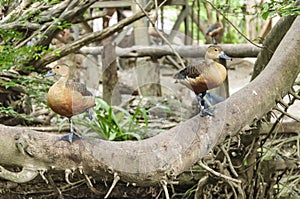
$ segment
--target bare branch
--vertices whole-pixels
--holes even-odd
[[[0,167],[0,177],[10,181],[18,183],[22,183],[27,182],[32,180],[39,174],[37,170],[36,169],[26,168],[25,167],[19,172],[13,172],[8,170],[1,166]]]
[[[160,57],[170,55],[174,55],[173,49],[177,52],[179,56],[187,58],[199,58],[204,57],[206,50],[209,45],[201,45],[197,46],[191,45],[180,46],[172,45],[172,49],[167,45],[160,46],[133,46],[126,48],[116,47],[116,55],[120,57],[126,58],[135,57],[145,57],[143,56]],[[260,52],[260,48],[255,47],[249,44],[223,44],[219,46],[221,46],[228,55],[235,58],[252,57],[257,57],[258,53]],[[81,53],[86,54],[90,54],[97,55],[101,54],[103,50],[102,45],[97,47],[82,47],[80,50]]]
[[[241,183],[241,180],[238,180],[226,175],[220,173],[215,171],[209,167],[201,161],[198,162],[198,163],[200,166],[214,175],[225,179],[226,180],[232,181],[234,182]]]
[[[124,19],[117,24],[116,24],[101,31],[90,33],[78,40],[71,43],[67,45],[65,45],[55,50],[55,51],[45,55],[41,59],[34,63],[34,67],[37,68],[42,68],[42,67],[67,55],[78,50],[82,47],[97,40],[97,41],[102,40],[105,38],[122,29],[127,25],[128,25],[137,20],[145,16],[145,12],[137,12],[137,13],[129,17]],[[150,11],[153,5],[152,1],[150,1],[143,10]]]

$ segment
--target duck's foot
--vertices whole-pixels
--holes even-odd
[[[214,108],[208,107],[210,108],[201,109],[200,111],[200,115],[201,117],[210,116],[214,116]]]
[[[71,144],[76,140],[83,138],[78,134],[75,132],[71,132],[69,133],[64,135],[60,137],[60,140],[63,140],[69,142]]]

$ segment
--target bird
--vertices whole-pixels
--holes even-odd
[[[208,98],[204,98],[208,90],[220,86],[225,80],[227,75],[227,71],[224,65],[218,63],[219,59],[232,60],[232,58],[226,55],[221,47],[216,45],[212,45],[207,48],[204,60],[187,66],[175,74],[174,77],[177,80],[174,82],[178,83],[178,82],[184,85],[195,93],[197,102],[199,106],[200,110],[200,115],[203,116],[209,115],[213,116],[212,112],[207,109],[216,103],[220,101],[220,99],[214,100],[212,99],[217,97],[214,95],[208,95]],[[203,111],[202,106],[205,106]]]
[[[206,36],[210,36],[212,39],[212,43],[215,44],[219,43],[220,41],[220,39],[223,34],[224,27],[222,22],[219,19],[218,14],[217,16],[217,22],[214,24],[208,27],[208,29],[207,29],[205,34]]]
[[[87,111],[91,120],[93,112],[91,108],[95,106],[95,99],[91,92],[87,90],[86,86],[82,83],[78,82],[72,80],[70,74],[70,69],[67,65],[63,64],[58,64],[53,67],[44,77],[48,77],[56,75],[61,76],[49,89],[47,96],[47,103],[52,110],[56,113],[69,119],[70,127],[70,133],[67,134],[60,137],[60,140],[68,141],[69,143],[73,143],[76,139],[81,139],[81,136],[76,133],[73,127],[72,116],[83,113],[83,112]]]

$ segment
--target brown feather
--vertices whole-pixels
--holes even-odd
[[[218,46],[210,46],[207,51],[204,61],[199,62],[189,65],[185,68],[176,73],[174,77],[179,82],[195,92],[196,95],[221,85],[226,78],[227,72],[225,67],[221,64],[216,61],[224,51]]]
[[[48,92],[47,98],[47,102],[51,109],[55,112],[63,116],[70,118],[74,115],[79,114],[84,112],[91,107],[95,106],[95,100],[90,91],[88,91],[85,85],[79,82],[75,82],[69,79],[69,67],[61,65],[53,69],[55,73],[61,75],[61,77],[55,84],[51,86]]]

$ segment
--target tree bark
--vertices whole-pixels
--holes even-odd
[[[140,141],[113,142],[85,137],[72,144],[58,140],[58,135],[37,132],[25,128],[0,126],[0,165],[14,165],[23,167],[22,174],[13,179],[14,173],[9,173],[4,167],[0,167],[0,177],[19,182],[23,182],[34,178],[38,171],[59,170],[79,170],[95,179],[104,178],[113,178],[112,174],[120,177],[122,181],[135,183],[142,186],[156,184],[162,180],[171,181],[178,175],[189,168],[207,154],[218,142],[222,142],[224,136],[236,134],[241,128],[266,114],[275,104],[277,100],[282,98],[291,88],[300,70],[300,17],[297,17],[289,30],[279,45],[267,66],[257,78],[225,101],[215,106],[214,117],[204,117],[196,116],[163,133],[151,138]],[[21,177],[25,175],[27,179]]]
[[[175,55],[172,51],[169,46],[165,45],[161,46],[144,46],[136,45],[138,46],[133,46],[126,48],[116,47],[116,55],[123,58],[138,57],[144,57],[148,56],[158,58],[169,55]],[[224,51],[230,56],[234,58],[257,57],[257,56],[261,49],[250,44],[220,44]],[[209,45],[203,45],[197,46],[193,45],[179,46],[173,46],[173,48],[179,55],[185,58],[197,58],[205,56],[206,50]],[[103,51],[103,47],[83,47],[79,50],[83,53],[97,55],[101,54]]]

